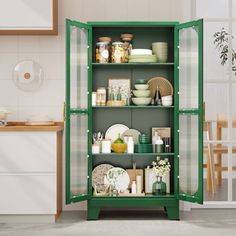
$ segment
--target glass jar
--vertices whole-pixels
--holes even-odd
[[[96,100],[96,105],[99,106],[105,106],[106,104],[106,88],[104,87],[98,87],[97,91]]]
[[[132,43],[133,35],[131,34],[121,34],[121,39],[123,43],[123,45],[125,52],[125,57],[124,62],[126,62],[126,64],[129,60],[129,56],[132,49]]]
[[[124,63],[125,61],[125,51],[123,45],[123,43],[121,42],[113,42],[112,45],[112,63]]]
[[[109,42],[97,42],[96,45],[96,63],[108,63],[110,59],[110,53],[109,46]]]
[[[152,194],[155,195],[165,195],[166,193],[166,183],[164,182],[163,181],[161,176],[157,176],[157,181],[153,183],[152,188]]]

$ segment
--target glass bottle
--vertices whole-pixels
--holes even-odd
[[[163,183],[162,176],[157,176],[157,181],[153,183],[152,188],[152,194],[155,195],[165,195],[166,193],[166,184],[164,181]]]

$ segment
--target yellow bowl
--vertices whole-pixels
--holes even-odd
[[[116,153],[124,153],[126,151],[127,145],[126,143],[112,143],[112,150]]]

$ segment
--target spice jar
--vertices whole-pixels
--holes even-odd
[[[125,59],[125,51],[123,47],[123,43],[121,42],[113,42],[112,45],[112,63],[124,63]]]
[[[106,88],[104,87],[98,87],[97,91],[96,100],[96,105],[99,106],[105,106],[106,104]]]
[[[96,45],[96,63],[108,63],[109,61],[110,56],[109,47],[109,42],[97,42]]]

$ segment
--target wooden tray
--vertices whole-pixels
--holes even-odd
[[[144,177],[143,179],[144,174],[143,173],[143,169],[126,169],[127,173],[128,172],[130,179],[129,189],[130,188],[131,188],[132,181],[136,181],[136,176],[140,175],[142,177],[142,181],[141,188],[143,191],[143,185]]]
[[[125,106],[125,102],[123,101],[107,101],[107,106]]]

